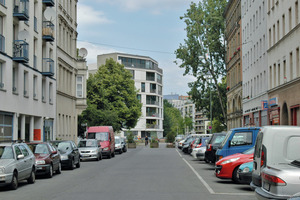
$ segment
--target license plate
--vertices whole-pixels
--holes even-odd
[[[265,182],[264,181],[263,188],[268,191],[270,190],[270,184]]]

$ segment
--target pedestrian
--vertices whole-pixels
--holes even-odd
[[[148,136],[146,136],[145,139],[145,146],[149,145],[148,144],[148,139],[149,141]]]

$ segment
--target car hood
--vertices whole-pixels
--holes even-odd
[[[16,161],[13,159],[0,159],[0,166],[6,167],[10,165],[14,162]]]
[[[253,154],[246,154],[238,153],[236,154],[230,155],[223,158],[219,160],[216,164],[222,163],[224,161],[235,158],[240,157],[240,161],[242,159],[249,159],[249,161],[252,161],[253,159]]]
[[[79,151],[93,151],[98,149],[95,147],[81,147],[80,146]]]
[[[36,154],[35,152],[34,156],[35,155],[36,160],[45,160],[48,156],[49,158],[49,154]]]

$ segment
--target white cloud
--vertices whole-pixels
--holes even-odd
[[[103,12],[96,10],[92,7],[81,4],[79,4],[78,9],[77,16],[78,14],[78,24],[80,24],[80,26],[94,26],[98,24],[105,24],[112,23],[114,22],[106,18]]]

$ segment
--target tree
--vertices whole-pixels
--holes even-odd
[[[164,122],[163,120],[164,136],[165,136],[168,134],[174,134],[172,135],[183,134],[184,132],[184,121],[179,110],[175,108],[166,100],[164,100]]]
[[[141,115],[141,109],[142,105],[137,98],[137,91],[135,88],[131,73],[122,65],[116,62],[112,59],[107,59],[105,65],[100,66],[97,72],[93,75],[91,75],[87,81],[87,99],[88,105],[87,109],[79,116],[80,123],[77,124],[86,123],[90,126],[108,125],[113,126],[115,131],[119,131],[123,128],[129,129],[135,127],[138,119]]]
[[[209,95],[210,91],[215,91],[217,95],[222,115],[225,119],[222,123],[226,124],[226,104],[224,104],[223,93],[222,88],[220,88],[219,81],[226,75],[225,60],[225,42],[224,38],[225,22],[223,15],[227,1],[225,0],[205,0],[199,1],[198,5],[195,3],[191,3],[190,7],[181,19],[186,23],[186,31],[187,37],[175,52],[176,58],[181,60],[179,67],[185,69],[184,75],[190,74],[197,78],[197,80],[189,84],[191,90],[189,94],[200,110],[206,110],[209,114],[209,107],[207,103],[207,95]]]

